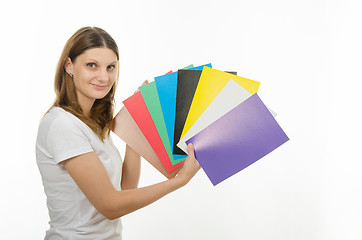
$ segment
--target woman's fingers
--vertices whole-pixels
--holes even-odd
[[[188,155],[194,158],[195,158],[194,152],[194,148],[192,144],[190,142],[187,146],[187,149]]]
[[[141,86],[148,84],[149,82],[150,81],[146,80],[139,86]],[[133,93],[137,93],[139,91],[139,87],[138,87],[136,91]]]
[[[150,81],[146,80],[140,85],[142,86],[148,84],[149,82]]]

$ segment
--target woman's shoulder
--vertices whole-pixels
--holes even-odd
[[[66,111],[63,109],[59,107],[52,107],[43,117],[41,120],[40,124],[42,125],[46,125],[50,124],[54,122],[59,122],[66,121],[70,119]]]
[[[47,129],[52,128],[56,128],[60,129],[67,128],[74,126],[73,127],[77,126],[82,128],[83,126],[82,122],[76,117],[62,108],[58,107],[52,107],[45,115],[41,120],[39,127],[39,128],[43,128]]]
[[[42,142],[45,144],[53,139],[54,141],[58,142],[62,140],[71,142],[71,139],[79,139],[77,138],[86,139],[90,139],[92,133],[89,129],[88,126],[75,116],[74,115],[59,107],[53,107],[47,112],[40,122],[38,129],[37,140],[38,142]]]

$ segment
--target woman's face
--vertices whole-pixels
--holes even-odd
[[[117,77],[117,56],[111,49],[104,47],[94,48],[87,50],[76,58],[74,61],[68,60],[66,66],[67,72],[73,74],[73,79],[76,89],[78,100],[80,105],[87,104],[93,104],[95,100],[105,97],[113,85]]]

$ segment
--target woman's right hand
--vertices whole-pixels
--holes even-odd
[[[197,161],[194,154],[194,148],[192,144],[191,143],[187,145],[188,156],[183,165],[182,169],[181,169],[176,177],[181,178],[184,182],[185,180],[185,184],[189,182],[191,179],[197,172],[200,168],[200,164]]]

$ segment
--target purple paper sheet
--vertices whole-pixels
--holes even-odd
[[[230,111],[193,137],[185,142],[194,144],[196,158],[214,186],[252,164],[284,143],[289,139],[256,93],[249,98]]]

